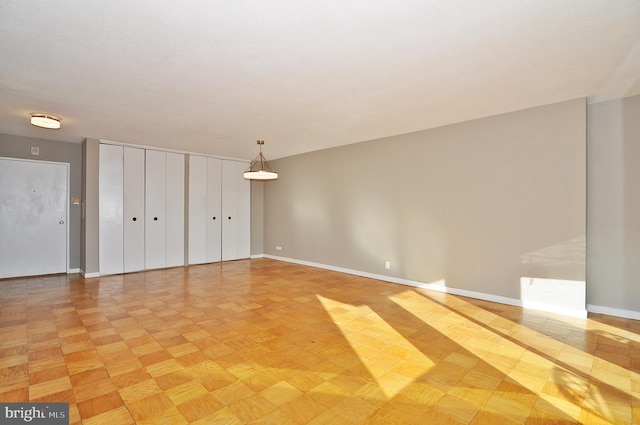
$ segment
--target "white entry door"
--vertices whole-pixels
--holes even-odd
[[[0,278],[50,274],[67,272],[68,240],[67,232],[68,222],[67,208],[69,168],[68,164],[4,158],[0,158]]]

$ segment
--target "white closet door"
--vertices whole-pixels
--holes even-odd
[[[234,161],[228,161],[224,160],[222,166],[222,200],[223,214],[222,237],[222,261],[237,259],[237,206],[236,179],[234,175],[236,169]]]
[[[246,241],[240,242],[240,236],[244,237],[246,233],[244,228],[245,212],[240,213],[240,208],[245,206],[246,202],[241,198],[245,195],[243,173],[244,163],[240,163],[236,161],[223,161],[222,168],[222,201],[223,215],[222,238],[222,261],[249,257],[245,255],[246,247]]]
[[[190,155],[189,162],[188,217],[188,260],[189,264],[202,264],[207,262],[207,220],[208,216],[207,211],[207,157]]]
[[[124,171],[123,169],[124,183],[123,190],[124,196],[123,215],[124,221],[124,272],[142,271],[145,267],[145,224],[144,216],[145,202],[145,151],[142,149],[124,147]]]
[[[221,243],[222,231],[222,227],[224,220],[222,209],[221,192],[222,188],[221,184],[222,160],[214,158],[207,158],[207,213],[206,238],[207,242],[206,253],[207,262],[217,262],[222,260],[222,248]]]
[[[123,174],[123,147],[101,144],[99,154],[99,269],[101,275],[116,274],[123,273],[124,268],[123,263]]]
[[[146,150],[145,186],[145,268],[150,269],[161,268],[165,267],[166,261],[166,160],[167,156],[165,152]]]
[[[68,164],[8,159],[0,159],[0,278],[67,272],[67,213],[68,191]]]
[[[249,258],[251,254],[250,215],[251,186],[249,180],[243,178],[243,173],[248,167],[248,163],[236,162],[236,174],[238,177],[236,189],[237,193],[237,258]]]
[[[181,266],[185,264],[185,249],[184,192],[185,180],[184,155],[176,153],[167,153],[166,164],[167,168],[166,189],[166,267]]]

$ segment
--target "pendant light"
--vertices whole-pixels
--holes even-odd
[[[257,143],[259,146],[259,153],[257,157],[251,163],[249,168],[244,173],[244,178],[252,180],[274,180],[278,178],[278,173],[271,170],[267,163],[267,162],[261,151],[262,147],[264,144],[264,140],[258,140]]]
[[[39,113],[32,113],[30,121],[32,125],[42,128],[49,129],[59,129],[61,125],[61,119],[52,115]]]

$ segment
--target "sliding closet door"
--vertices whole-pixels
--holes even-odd
[[[146,190],[145,197],[145,268],[149,269],[164,268],[166,263],[166,226],[167,222],[166,211],[166,186],[167,182],[166,163],[166,153],[157,151],[147,150],[146,155],[145,186]]]
[[[189,161],[189,264],[200,264],[221,261],[221,256],[221,159],[202,156],[190,155]]]
[[[221,244],[222,224],[224,220],[221,201],[221,167],[222,160],[215,158],[207,158],[207,224],[206,228],[207,238],[207,262],[217,262],[222,260],[221,251],[222,253]]]
[[[243,179],[243,173],[247,166],[246,163],[226,160],[222,162],[222,203],[223,215],[222,238],[222,261],[244,258],[250,257],[250,181]]]
[[[235,162],[231,161],[224,161],[222,165],[222,195],[223,215],[222,238],[222,261],[237,259],[237,204],[236,180],[235,171]]]
[[[144,216],[145,204],[145,153],[144,149],[124,147],[124,168],[123,172],[124,180],[123,192],[124,196],[124,203],[123,207],[124,215],[124,272],[131,272],[143,270],[145,267],[145,224]]]
[[[208,216],[207,211],[207,157],[190,155],[189,160],[189,178],[188,201],[188,215],[189,219],[188,232],[188,264],[203,264],[207,262],[207,234],[206,229]]]
[[[124,269],[123,236],[124,232],[123,227],[123,147],[101,144],[99,152],[99,267],[100,275],[116,274],[123,273]]]
[[[251,226],[251,219],[250,215],[251,211],[250,203],[251,197],[251,188],[250,181],[244,178],[244,171],[248,168],[248,163],[236,162],[236,169],[235,176],[237,176],[236,186],[237,196],[237,248],[237,258],[249,258],[251,254],[251,236],[250,232]]]
[[[185,213],[184,209],[185,163],[185,159],[183,154],[173,153],[167,153],[166,162],[167,167],[166,174],[166,267],[181,266],[185,264]]]

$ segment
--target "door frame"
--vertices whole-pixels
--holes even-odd
[[[69,220],[70,214],[70,163],[66,162],[27,159],[11,157],[0,157],[0,161],[6,160],[42,164],[49,164],[62,165],[66,166],[65,199],[66,206],[65,211],[65,228],[66,238],[65,242],[66,250],[65,272],[69,275],[70,269],[70,224]]]

